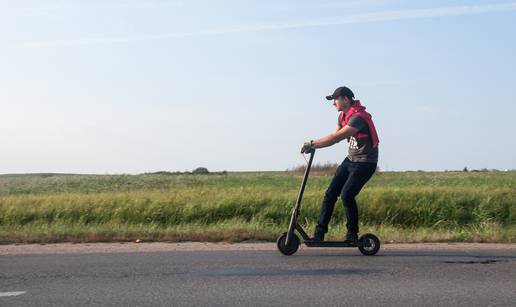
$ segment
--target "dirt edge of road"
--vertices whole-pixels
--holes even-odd
[[[81,243],[77,244],[71,243],[41,244],[22,244],[0,245],[0,256],[11,255],[36,254],[73,254],[96,253],[122,253],[145,252],[186,251],[261,251],[276,250],[275,243],[252,242],[240,243],[221,243],[199,242],[187,242],[173,243],[154,242],[150,243]],[[412,250],[431,251],[435,250],[444,251],[463,251],[496,250],[516,250],[516,244],[512,243],[507,244],[491,243],[427,243],[395,244],[383,244],[382,250],[390,251],[403,250]],[[302,245],[301,248],[307,248]]]

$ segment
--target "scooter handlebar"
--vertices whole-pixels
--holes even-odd
[[[305,142],[302,147],[301,149],[301,153],[311,153],[315,152],[315,148],[313,146],[313,141],[309,141],[311,142]]]

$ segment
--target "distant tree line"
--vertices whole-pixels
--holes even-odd
[[[174,172],[166,171],[148,172],[143,174],[148,175],[179,175],[184,174],[199,175],[203,175],[216,174],[221,175],[219,174],[226,175],[227,173],[226,169],[220,172],[211,172],[205,167],[198,167],[191,171],[185,171],[183,172],[177,171]]]

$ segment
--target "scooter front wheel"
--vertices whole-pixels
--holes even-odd
[[[297,235],[293,233],[288,245],[285,245],[286,238],[287,236],[287,232],[286,232],[281,235],[278,238],[276,244],[277,242],[277,247],[279,251],[283,254],[288,256],[293,254],[297,251],[300,244],[300,240],[298,236]]]
[[[367,233],[369,234],[365,234],[359,238],[359,243],[358,247],[361,253],[368,256],[374,255],[379,251],[380,247],[380,240],[373,234]]]

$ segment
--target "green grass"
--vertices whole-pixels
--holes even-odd
[[[301,180],[301,176],[284,173],[267,172],[263,173],[237,173],[202,175],[168,174],[124,175],[115,176],[38,174],[32,175],[0,175],[0,243],[27,242],[53,242],[124,241],[138,239],[150,241],[212,241],[273,240],[286,229]],[[434,173],[420,172],[384,172],[374,176],[358,196],[361,228],[362,233],[369,231],[377,233],[383,241],[408,242],[432,241],[516,242],[516,172],[481,172],[477,173],[447,172]],[[320,202],[332,176],[313,176],[309,179],[303,202],[301,221],[310,233],[319,214]],[[330,225],[329,238],[340,238],[344,233],[345,216],[339,200]]]

